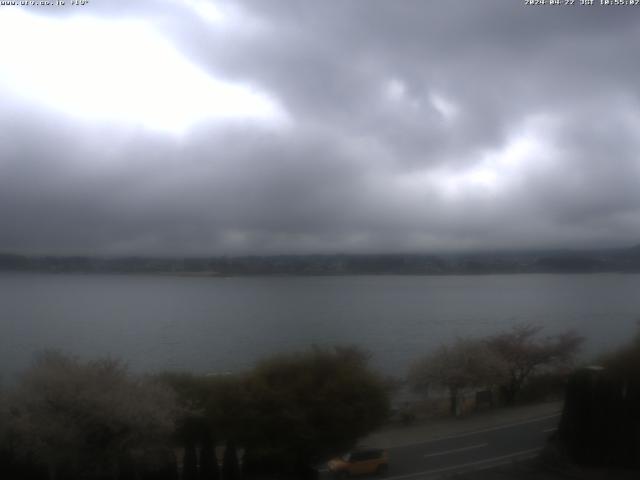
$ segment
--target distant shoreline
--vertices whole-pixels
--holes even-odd
[[[547,275],[600,275],[605,274],[636,275],[640,274],[640,270],[613,270],[591,271],[536,271],[502,272],[457,272],[435,273],[398,273],[394,272],[372,273],[245,273],[229,274],[194,272],[156,272],[134,271],[75,271],[25,270],[0,270],[0,274],[24,274],[61,275],[112,276],[140,276],[163,277],[206,278],[291,278],[299,277],[316,278],[361,277],[439,277],[470,276],[474,277],[487,276]]]
[[[357,275],[404,275],[415,276],[521,274],[542,273],[640,273],[640,245],[631,248],[579,251],[562,250],[511,252],[427,254],[340,254],[239,256],[229,257],[149,257],[145,256],[115,257],[69,256],[32,256],[0,252],[0,271],[21,271],[45,273],[97,273],[140,274],[200,277],[277,276],[334,276]]]

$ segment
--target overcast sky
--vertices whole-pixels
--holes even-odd
[[[81,7],[67,1],[65,6],[0,6],[0,251],[25,253],[191,255],[260,253],[415,252],[509,248],[628,246],[640,242],[640,7],[524,6],[524,1],[334,0],[317,1],[93,0]]]

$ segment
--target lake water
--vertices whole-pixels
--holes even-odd
[[[0,274],[0,371],[6,378],[27,365],[36,350],[55,348],[86,358],[108,355],[125,359],[134,370],[187,369],[199,372],[232,371],[249,367],[255,360],[272,353],[299,349],[313,345],[356,344],[372,352],[373,364],[387,373],[403,374],[411,360],[458,336],[478,336],[503,331],[519,321],[544,325],[549,335],[572,327],[586,337],[585,356],[591,356],[622,343],[635,334],[640,313],[640,275],[624,274],[569,275],[400,276],[294,277],[256,277],[208,278],[158,276]]]

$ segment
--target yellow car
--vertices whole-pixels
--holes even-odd
[[[333,459],[328,462],[329,471],[338,478],[346,478],[352,476],[366,475],[373,474],[384,475],[388,469],[388,454],[386,450],[378,449],[357,449],[338,458]]]

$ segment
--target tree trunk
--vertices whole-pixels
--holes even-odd
[[[514,377],[510,380],[508,384],[502,387],[502,391],[504,400],[507,405],[514,405],[522,384],[522,380]]]
[[[55,466],[52,462],[47,463],[47,467],[48,479],[51,480],[56,480],[57,476],[57,470]]]
[[[115,462],[111,465],[111,476],[112,480],[119,480],[120,476],[120,471],[119,466],[117,461],[113,461]]]
[[[458,389],[457,387],[450,387],[450,411],[451,415],[456,416],[458,415],[458,404],[459,400]]]
[[[226,445],[224,456],[223,460],[222,475],[223,480],[240,480],[240,471],[238,458],[236,450],[235,443],[229,440]]]
[[[219,480],[220,477],[217,459],[215,449],[215,442],[212,440],[210,435],[205,435],[200,452],[200,467],[199,476],[200,480]]]
[[[190,442],[185,448],[185,451],[183,463],[183,480],[197,480],[198,475],[197,456],[196,450],[194,444]]]

